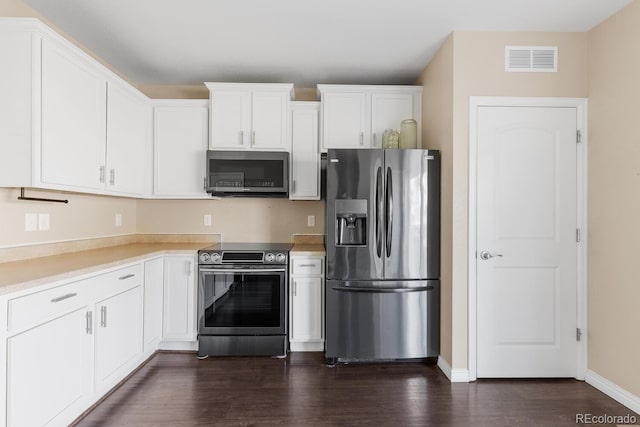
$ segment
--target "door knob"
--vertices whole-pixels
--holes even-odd
[[[503,257],[503,255],[501,254],[493,254],[485,250],[480,253],[480,258],[483,260],[487,260],[494,257]]]

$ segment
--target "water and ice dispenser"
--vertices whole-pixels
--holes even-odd
[[[367,246],[367,224],[368,220],[367,209],[367,199],[338,199],[335,201],[336,223],[336,246]]]

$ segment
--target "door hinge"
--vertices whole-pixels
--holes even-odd
[[[581,143],[582,141],[582,135],[580,130],[577,130],[576,133],[576,141],[577,143]]]
[[[576,230],[576,242],[578,242],[578,244],[581,240],[581,231],[578,227]]]
[[[576,328],[576,339],[578,342],[581,341],[581,337],[582,333],[580,328]]]

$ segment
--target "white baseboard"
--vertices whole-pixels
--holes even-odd
[[[588,369],[585,374],[585,381],[589,384],[633,411],[640,414],[640,397],[637,396],[619,386],[598,374]]]
[[[452,383],[457,382],[469,382],[470,380],[469,371],[466,369],[462,369],[458,368],[452,369],[446,360],[439,355],[437,365],[438,367]]]
[[[198,341],[161,341],[158,346],[158,350],[182,351],[198,351]]]

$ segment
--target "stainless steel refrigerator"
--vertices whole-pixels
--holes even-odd
[[[328,362],[408,359],[434,357],[439,354],[439,327],[440,152],[432,150],[410,149],[337,149],[328,151],[326,177],[326,248],[327,252],[326,291],[326,357]]]

